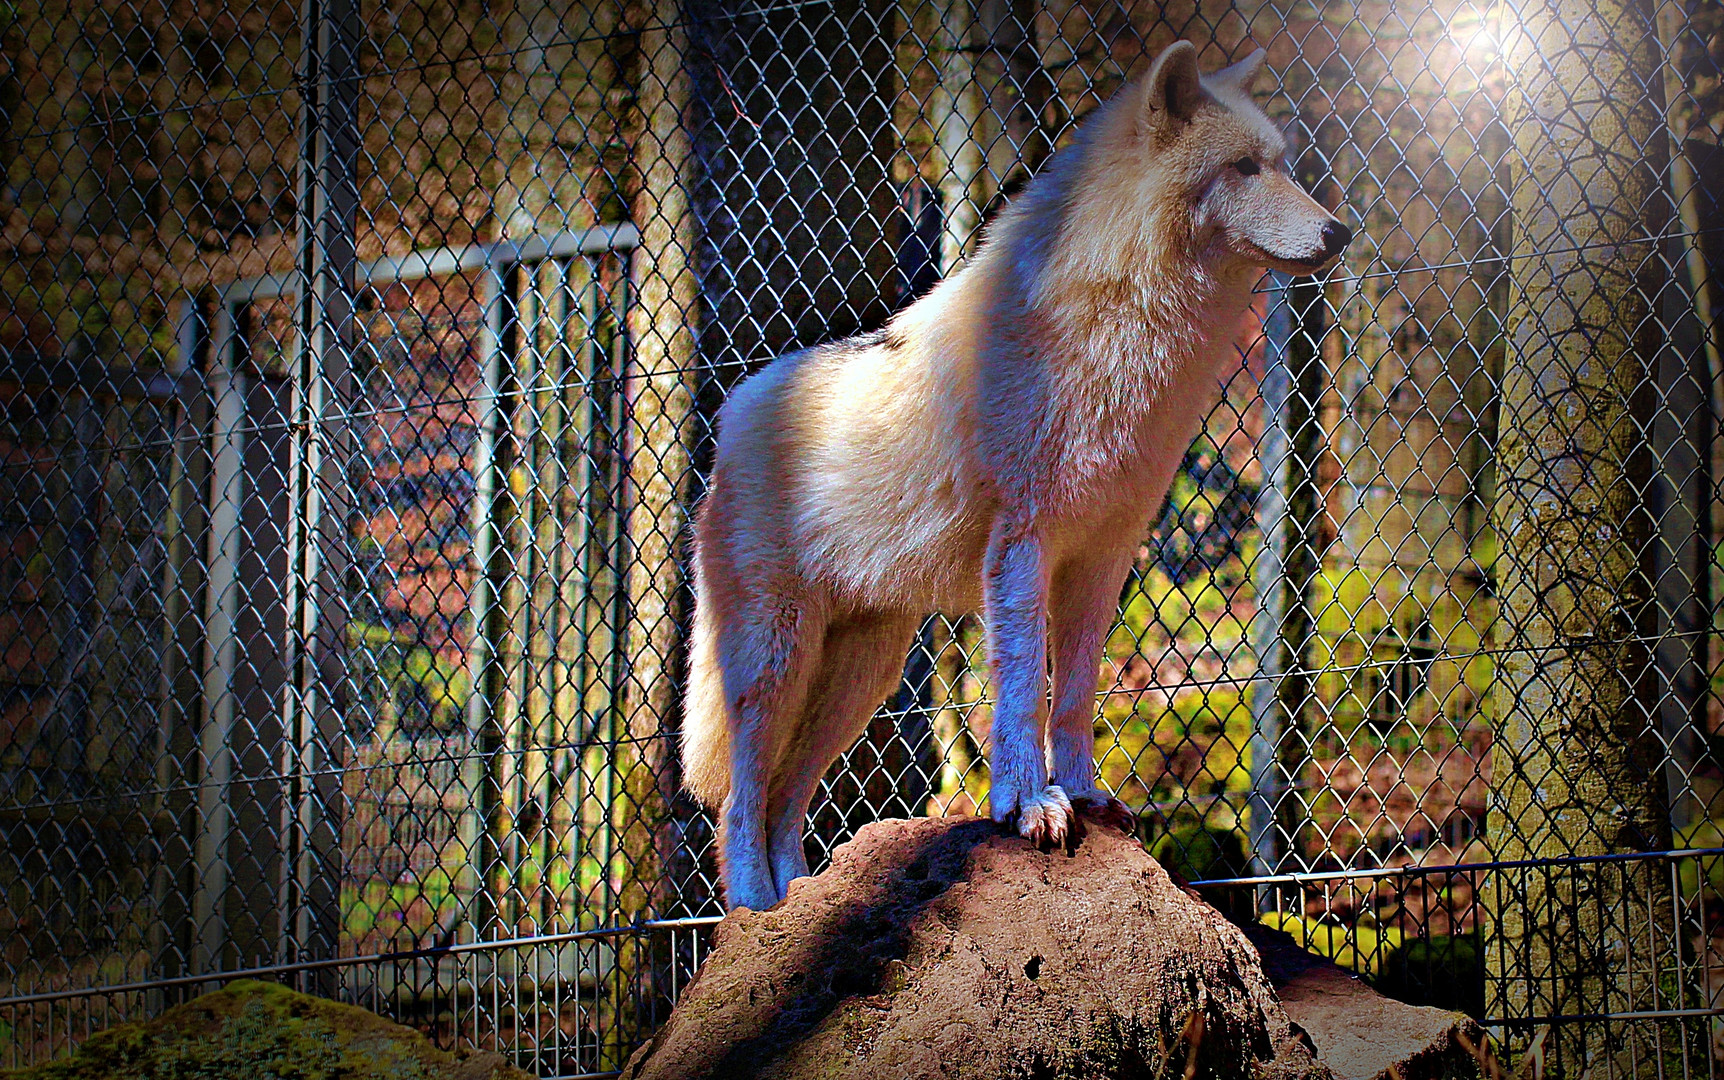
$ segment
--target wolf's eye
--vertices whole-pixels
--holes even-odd
[[[1232,167],[1244,176],[1253,176],[1260,173],[1261,167],[1253,157],[1245,156],[1232,163]]]

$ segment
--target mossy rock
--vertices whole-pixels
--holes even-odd
[[[1380,992],[1410,1004],[1425,1005],[1466,1013],[1476,1018],[1483,1016],[1485,980],[1483,957],[1478,934],[1474,932],[1460,935],[1438,935],[1408,940],[1385,958],[1374,984]]]
[[[1197,824],[1182,823],[1161,834],[1151,845],[1151,854],[1166,870],[1187,882],[1244,877],[1250,864],[1242,837],[1236,831],[1213,828]],[[1220,910],[1233,922],[1248,922],[1254,915],[1254,891],[1249,887],[1211,888],[1201,890],[1204,899]]]
[[[1241,877],[1245,874],[1248,863],[1242,838],[1234,831],[1189,824],[1180,824],[1156,838],[1151,848],[1151,854],[1165,869],[1187,881]]]
[[[25,1070],[0,1073],[7,1080],[446,1080],[530,1080],[528,1075],[490,1052],[458,1056],[435,1048],[423,1034],[360,1008],[299,993],[274,983],[242,979],[148,1020],[120,1025],[90,1037],[70,1056]]]

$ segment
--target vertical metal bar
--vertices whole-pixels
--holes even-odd
[[[1662,69],[1665,97],[1665,116],[1670,138],[1671,185],[1681,236],[1679,244],[1692,298],[1692,309],[1697,318],[1709,376],[1708,386],[1716,387],[1724,369],[1716,318],[1714,290],[1702,243],[1702,188],[1693,163],[1687,153],[1689,123],[1683,115],[1692,116],[1694,106],[1677,63],[1676,50],[1680,37],[1686,33],[1697,46],[1702,44],[1680,0],[1656,0],[1658,32],[1664,56]],[[1683,109],[1683,98],[1690,98],[1689,108]],[[1714,413],[1718,407],[1716,401],[1711,402]]]
[[[173,926],[184,922],[182,838],[174,827],[168,793],[185,783],[183,761],[175,756],[175,733],[185,699],[178,694],[186,666],[181,661],[180,640],[190,574],[187,519],[190,506],[188,456],[192,439],[192,411],[178,387],[173,398],[164,405],[169,417],[166,425],[168,465],[165,516],[162,525],[163,566],[159,582],[162,605],[161,630],[157,640],[159,653],[158,705],[152,774],[155,789],[147,799],[146,812],[159,826],[158,861],[153,874],[156,910],[150,933],[151,971],[157,978],[181,975],[185,956],[172,946],[179,944]],[[175,305],[176,347],[167,364],[167,373],[177,381],[194,368],[208,341],[208,327],[194,297],[183,296]],[[160,990],[148,994],[145,1008],[159,1013],[166,1005]]]
[[[609,366],[601,383],[607,419],[608,457],[613,464],[611,496],[607,509],[612,516],[606,561],[611,587],[608,603],[611,630],[606,700],[598,738],[601,749],[599,788],[601,830],[598,839],[602,906],[598,917],[607,925],[623,920],[622,895],[627,883],[625,875],[639,867],[618,866],[619,857],[627,854],[628,829],[619,828],[618,794],[628,792],[620,761],[621,740],[628,731],[629,682],[641,676],[636,660],[653,661],[637,654],[630,636],[636,609],[630,583],[640,558],[630,521],[638,491],[634,460],[639,447],[630,439],[633,417],[627,387],[632,365],[626,322],[619,321],[604,360]],[[624,959],[625,940],[615,937],[594,948],[600,967],[595,1052],[601,1066],[610,1066],[609,1056],[616,1048],[624,1007],[625,981],[641,974]],[[603,301],[602,283],[596,274],[592,283],[595,311]],[[624,297],[630,278],[626,275],[618,282],[618,298]],[[619,318],[628,311],[625,299],[616,310]]]
[[[229,792],[233,768],[232,732],[235,710],[233,679],[237,655],[238,564],[240,559],[246,377],[238,366],[235,310],[224,301],[218,310],[213,338],[210,383],[214,407],[211,429],[211,466],[203,621],[205,632],[202,693],[200,700],[195,859],[190,963],[194,971],[214,971],[223,960],[227,935],[226,912],[228,834],[230,829]]]
[[[614,465],[610,503],[611,531],[607,563],[612,587],[609,602],[611,628],[607,701],[600,740],[603,756],[600,789],[603,827],[599,838],[601,874],[604,896],[603,918],[609,921],[618,918],[620,893],[613,864],[618,844],[616,793],[618,786],[619,742],[626,725],[627,689],[636,659],[627,636],[634,610],[629,583],[637,557],[629,523],[632,509],[635,448],[628,439],[630,414],[626,388],[630,362],[629,336],[626,320],[629,276],[625,275],[617,284],[617,329],[604,360],[610,365],[602,380],[609,438],[608,454]],[[595,311],[603,299],[601,282],[596,274],[591,287],[595,290]]]
[[[1264,422],[1258,450],[1262,480],[1256,508],[1263,541],[1251,575],[1258,608],[1250,626],[1250,643],[1257,669],[1248,691],[1252,730],[1249,746],[1250,789],[1248,832],[1254,874],[1273,874],[1279,862],[1275,823],[1278,804],[1284,788],[1278,755],[1281,742],[1280,703],[1277,684],[1287,664],[1287,644],[1282,636],[1286,605],[1293,590],[1286,571],[1289,439],[1287,406],[1291,385],[1287,355],[1293,328],[1285,273],[1271,273],[1265,322],[1264,369],[1260,391]]]
[[[1654,973],[1648,999],[1643,1003],[1639,998],[1636,987],[1636,952],[1633,919],[1638,900],[1630,884],[1632,876],[1644,871],[1650,874],[1655,872],[1655,865],[1648,863],[1639,865],[1629,864],[1621,867],[1624,886],[1621,894],[1622,922],[1621,946],[1623,954],[1620,979],[1604,979],[1601,989],[1599,1009],[1604,1012],[1658,1009],[1656,978]],[[1645,900],[1648,918],[1647,962],[1649,970],[1655,971],[1656,956],[1651,950],[1654,933],[1652,922],[1655,901],[1649,890]],[[1620,994],[1620,1004],[1612,1003],[1613,994]]]
[[[1656,409],[1650,431],[1655,470],[1647,497],[1656,537],[1651,550],[1657,641],[1653,649],[1657,683],[1657,719],[1664,745],[1664,767],[1672,829],[1678,834],[1708,815],[1695,790],[1694,771],[1700,766],[1709,692],[1706,660],[1710,623],[1709,514],[1712,491],[1710,460],[1713,420],[1708,400],[1710,383],[1690,295],[1674,274],[1662,305],[1669,337],[1657,360]]]
[[[570,319],[579,317],[579,305],[571,302],[571,274],[586,261],[579,256],[566,260],[548,260],[547,345],[549,379],[544,394],[554,421],[545,458],[550,476],[545,483],[547,564],[551,578],[547,588],[545,643],[546,647],[540,693],[545,703],[543,773],[538,787],[543,812],[538,849],[542,880],[539,916],[542,933],[569,929],[563,916],[566,892],[555,887],[557,875],[567,868],[563,808],[571,804],[565,786],[573,732],[578,724],[578,710],[569,696],[569,645],[580,608],[571,599],[568,587],[572,569],[570,534],[581,527],[565,517],[571,488],[568,456],[579,413],[569,399],[579,374],[570,333]],[[564,948],[553,949],[553,965],[557,985],[561,987]]]
[[[472,465],[475,486],[472,526],[473,582],[469,597],[471,636],[468,648],[470,695],[467,703],[468,749],[463,759],[463,785],[473,808],[462,815],[461,840],[468,859],[468,886],[474,901],[470,917],[476,940],[494,931],[496,912],[489,879],[498,859],[490,819],[495,807],[490,783],[494,720],[493,707],[498,672],[494,628],[499,609],[494,566],[501,548],[495,515],[499,495],[498,456],[504,416],[502,399],[509,300],[504,278],[506,257],[501,250],[481,274],[478,291],[484,319],[479,345],[482,373],[476,404],[479,413]]]
[[[1711,319],[1710,281],[1700,246],[1696,176],[1684,151],[1680,103],[1686,91],[1674,52],[1686,17],[1674,0],[1665,0],[1657,5],[1657,24],[1664,61],[1661,65],[1666,130],[1670,143],[1670,193],[1679,227],[1667,246],[1668,272],[1661,312],[1667,337],[1656,363],[1658,400],[1652,430],[1655,478],[1649,494],[1657,541],[1653,545],[1653,571],[1658,638],[1653,654],[1658,680],[1658,719],[1666,749],[1665,773],[1673,829],[1679,834],[1709,814],[1695,790],[1693,772],[1702,761],[1701,735],[1706,731],[1711,610],[1710,547],[1713,488],[1711,449],[1717,426],[1711,397],[1720,368]]]
[[[1673,986],[1673,1000],[1667,1000],[1661,1007],[1684,1009],[1690,1007],[1688,989],[1689,977],[1682,944],[1683,907],[1679,860],[1672,859],[1664,862],[1663,867],[1669,874],[1668,886],[1672,920],[1670,932],[1663,944],[1671,966]],[[1691,1076],[1689,1061],[1690,1036],[1688,1020],[1679,1025],[1679,1054],[1684,1078]],[[1652,977],[1655,987],[1663,985],[1656,967],[1657,954],[1655,951]]]
[[[184,541],[185,498],[183,488],[187,472],[184,448],[188,411],[183,396],[177,392],[165,406],[169,414],[167,447],[168,461],[166,520],[162,523],[163,533],[164,565],[161,581],[162,617],[158,716],[155,751],[155,785],[148,810],[153,814],[163,811],[166,790],[177,781],[170,767],[177,672],[176,642],[183,603],[180,548]],[[207,340],[207,328],[194,298],[186,296],[175,307],[176,347],[166,370],[177,381],[192,369]]]
[[[575,307],[583,323],[575,371],[579,381],[579,397],[570,411],[576,428],[569,441],[577,451],[577,466],[570,476],[577,510],[569,534],[574,571],[568,604],[574,615],[574,691],[572,739],[574,745],[569,784],[575,792],[567,857],[571,867],[571,892],[577,921],[590,895],[578,887],[583,866],[594,847],[587,839],[587,785],[598,727],[595,693],[602,692],[603,660],[596,655],[594,640],[604,629],[603,609],[595,585],[595,568],[602,540],[609,461],[603,440],[611,426],[599,400],[600,386],[606,386],[597,334],[600,317],[596,268],[591,262],[579,258],[571,264],[585,269]]]
[[[1715,939],[1708,934],[1703,936],[1697,950],[1698,972],[1698,989],[1701,995],[1700,1001],[1707,1006],[1713,1005],[1711,995],[1713,984],[1709,974],[1715,961]],[[1711,926],[1707,909],[1707,894],[1710,884],[1708,876],[1708,859],[1717,857],[1699,856],[1695,858],[1696,927],[1706,928]],[[1713,1055],[1707,1054],[1708,1078],[1718,1075],[1717,1060]]]
[[[514,935],[520,928],[528,852],[519,822],[530,796],[528,751],[531,742],[534,677],[532,650],[538,618],[534,600],[542,565],[535,539],[538,520],[536,479],[540,442],[536,387],[539,379],[537,328],[539,317],[539,301],[534,264],[520,263],[508,282],[517,327],[514,346],[506,350],[505,363],[510,365],[509,455],[503,479],[508,495],[502,506],[507,518],[496,527],[507,552],[502,561],[499,594],[505,628],[498,633],[496,646],[503,685],[495,704],[501,748],[493,764],[500,801],[494,817],[501,832],[498,839],[505,869],[500,911]]]
[[[535,848],[539,869],[539,901],[536,909],[541,933],[560,930],[560,897],[555,885],[561,850],[556,824],[562,795],[559,780],[569,738],[562,691],[567,677],[564,648],[570,607],[565,603],[564,582],[569,571],[566,540],[568,524],[564,519],[569,411],[564,405],[570,370],[568,280],[570,261],[547,259],[542,277],[544,293],[541,337],[544,341],[542,397],[546,418],[541,421],[546,443],[540,477],[544,517],[541,532],[547,581],[543,587],[542,639],[544,644],[537,691],[542,702],[536,749],[540,763],[535,788],[540,810],[540,826]],[[552,977],[560,983],[562,947],[550,948]]]
[[[356,0],[306,0],[302,9],[301,122],[298,359],[294,389],[287,595],[289,684],[284,693],[282,771],[289,786],[283,806],[282,958],[321,958],[335,954],[339,932],[341,780],[332,773],[344,728],[335,690],[342,678],[334,665],[346,630],[341,585],[346,539],[347,472],[353,447],[348,431],[352,372],[355,246],[359,16]]]
[[[1271,677],[1254,682],[1252,700],[1254,736],[1273,734],[1276,741],[1253,753],[1254,796],[1273,785],[1273,798],[1261,827],[1274,833],[1254,835],[1254,852],[1272,850],[1278,868],[1304,869],[1297,839],[1310,824],[1310,805],[1297,791],[1308,747],[1302,725],[1313,680],[1305,668],[1315,625],[1307,596],[1322,569],[1323,547],[1319,526],[1324,507],[1316,467],[1325,443],[1317,407],[1327,379],[1319,344],[1323,333],[1323,285],[1308,279],[1298,281],[1276,274],[1267,322],[1266,364],[1276,363],[1284,372],[1285,386],[1265,386],[1284,444],[1273,448],[1283,459],[1275,470],[1280,490],[1270,498],[1280,528],[1265,537],[1265,549],[1277,544],[1258,587],[1280,588],[1273,600],[1260,590],[1258,603],[1269,607],[1261,622],[1254,619],[1251,631],[1259,662],[1278,650]],[[1307,164],[1302,179],[1313,187],[1322,176]]]

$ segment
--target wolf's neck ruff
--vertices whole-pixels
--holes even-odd
[[[1119,147],[1131,141],[1138,123],[1131,95],[1119,95],[1090,118],[1073,144],[1055,154],[1048,166],[1002,214],[979,259],[998,258],[1008,263],[1027,315],[1045,320],[1058,350],[1049,363],[1067,363],[1107,407],[1132,418],[1170,388],[1179,371],[1197,359],[1211,372],[1224,358],[1237,319],[1244,313],[1262,267],[1206,260],[1199,249],[1187,203],[1156,190],[1161,154],[1152,151],[1137,160],[1122,156]]]
[[[940,324],[957,320],[947,313],[980,306],[994,328],[1019,323],[1035,329],[1035,347],[1009,365],[1013,373],[1045,384],[1035,429],[1013,432],[1019,450],[1028,450],[1021,473],[1035,476],[1034,497],[1041,514],[1092,522],[1112,508],[1158,502],[1165,482],[1158,465],[1170,440],[1186,443],[1219,392],[1221,370],[1232,358],[1231,342],[1259,270],[1220,274],[1190,251],[1190,230],[1165,211],[1134,215],[1124,223],[1106,204],[1133,192],[1136,184],[1111,177],[1088,181],[1109,166],[1104,139],[1092,136],[1067,147],[1000,218],[987,246],[944,295],[929,296]],[[1102,134],[1120,118],[1103,116]],[[1031,404],[1017,395],[1014,407]]]

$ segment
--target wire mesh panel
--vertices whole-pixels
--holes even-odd
[[[1723,718],[1717,621],[1718,348],[1713,318],[1721,16],[1702,4],[1551,0],[1510,9],[1457,0],[1179,3],[869,0],[859,3],[333,0],[246,7],[146,0],[11,5],[0,23],[0,400],[0,637],[0,1063],[41,1062],[93,1032],[249,970],[364,1004],[553,1077],[611,1074],[665,1015],[722,911],[709,817],[681,793],[675,746],[690,607],[686,541],[726,395],[775,354],[873,329],[971,259],[992,220],[1092,112],[1181,36],[1199,43],[1205,69],[1268,48],[1261,98],[1290,135],[1289,170],[1357,232],[1341,267],[1321,280],[1265,274],[1203,428],[1145,526],[1098,669],[1096,753],[1101,782],[1135,808],[1150,849],[1241,917],[1271,923],[1403,996],[1469,1010],[1550,1075],[1716,1072]],[[863,823],[890,815],[986,813],[992,700],[980,619],[971,612],[929,612],[895,693],[822,783],[807,840],[815,869]]]

